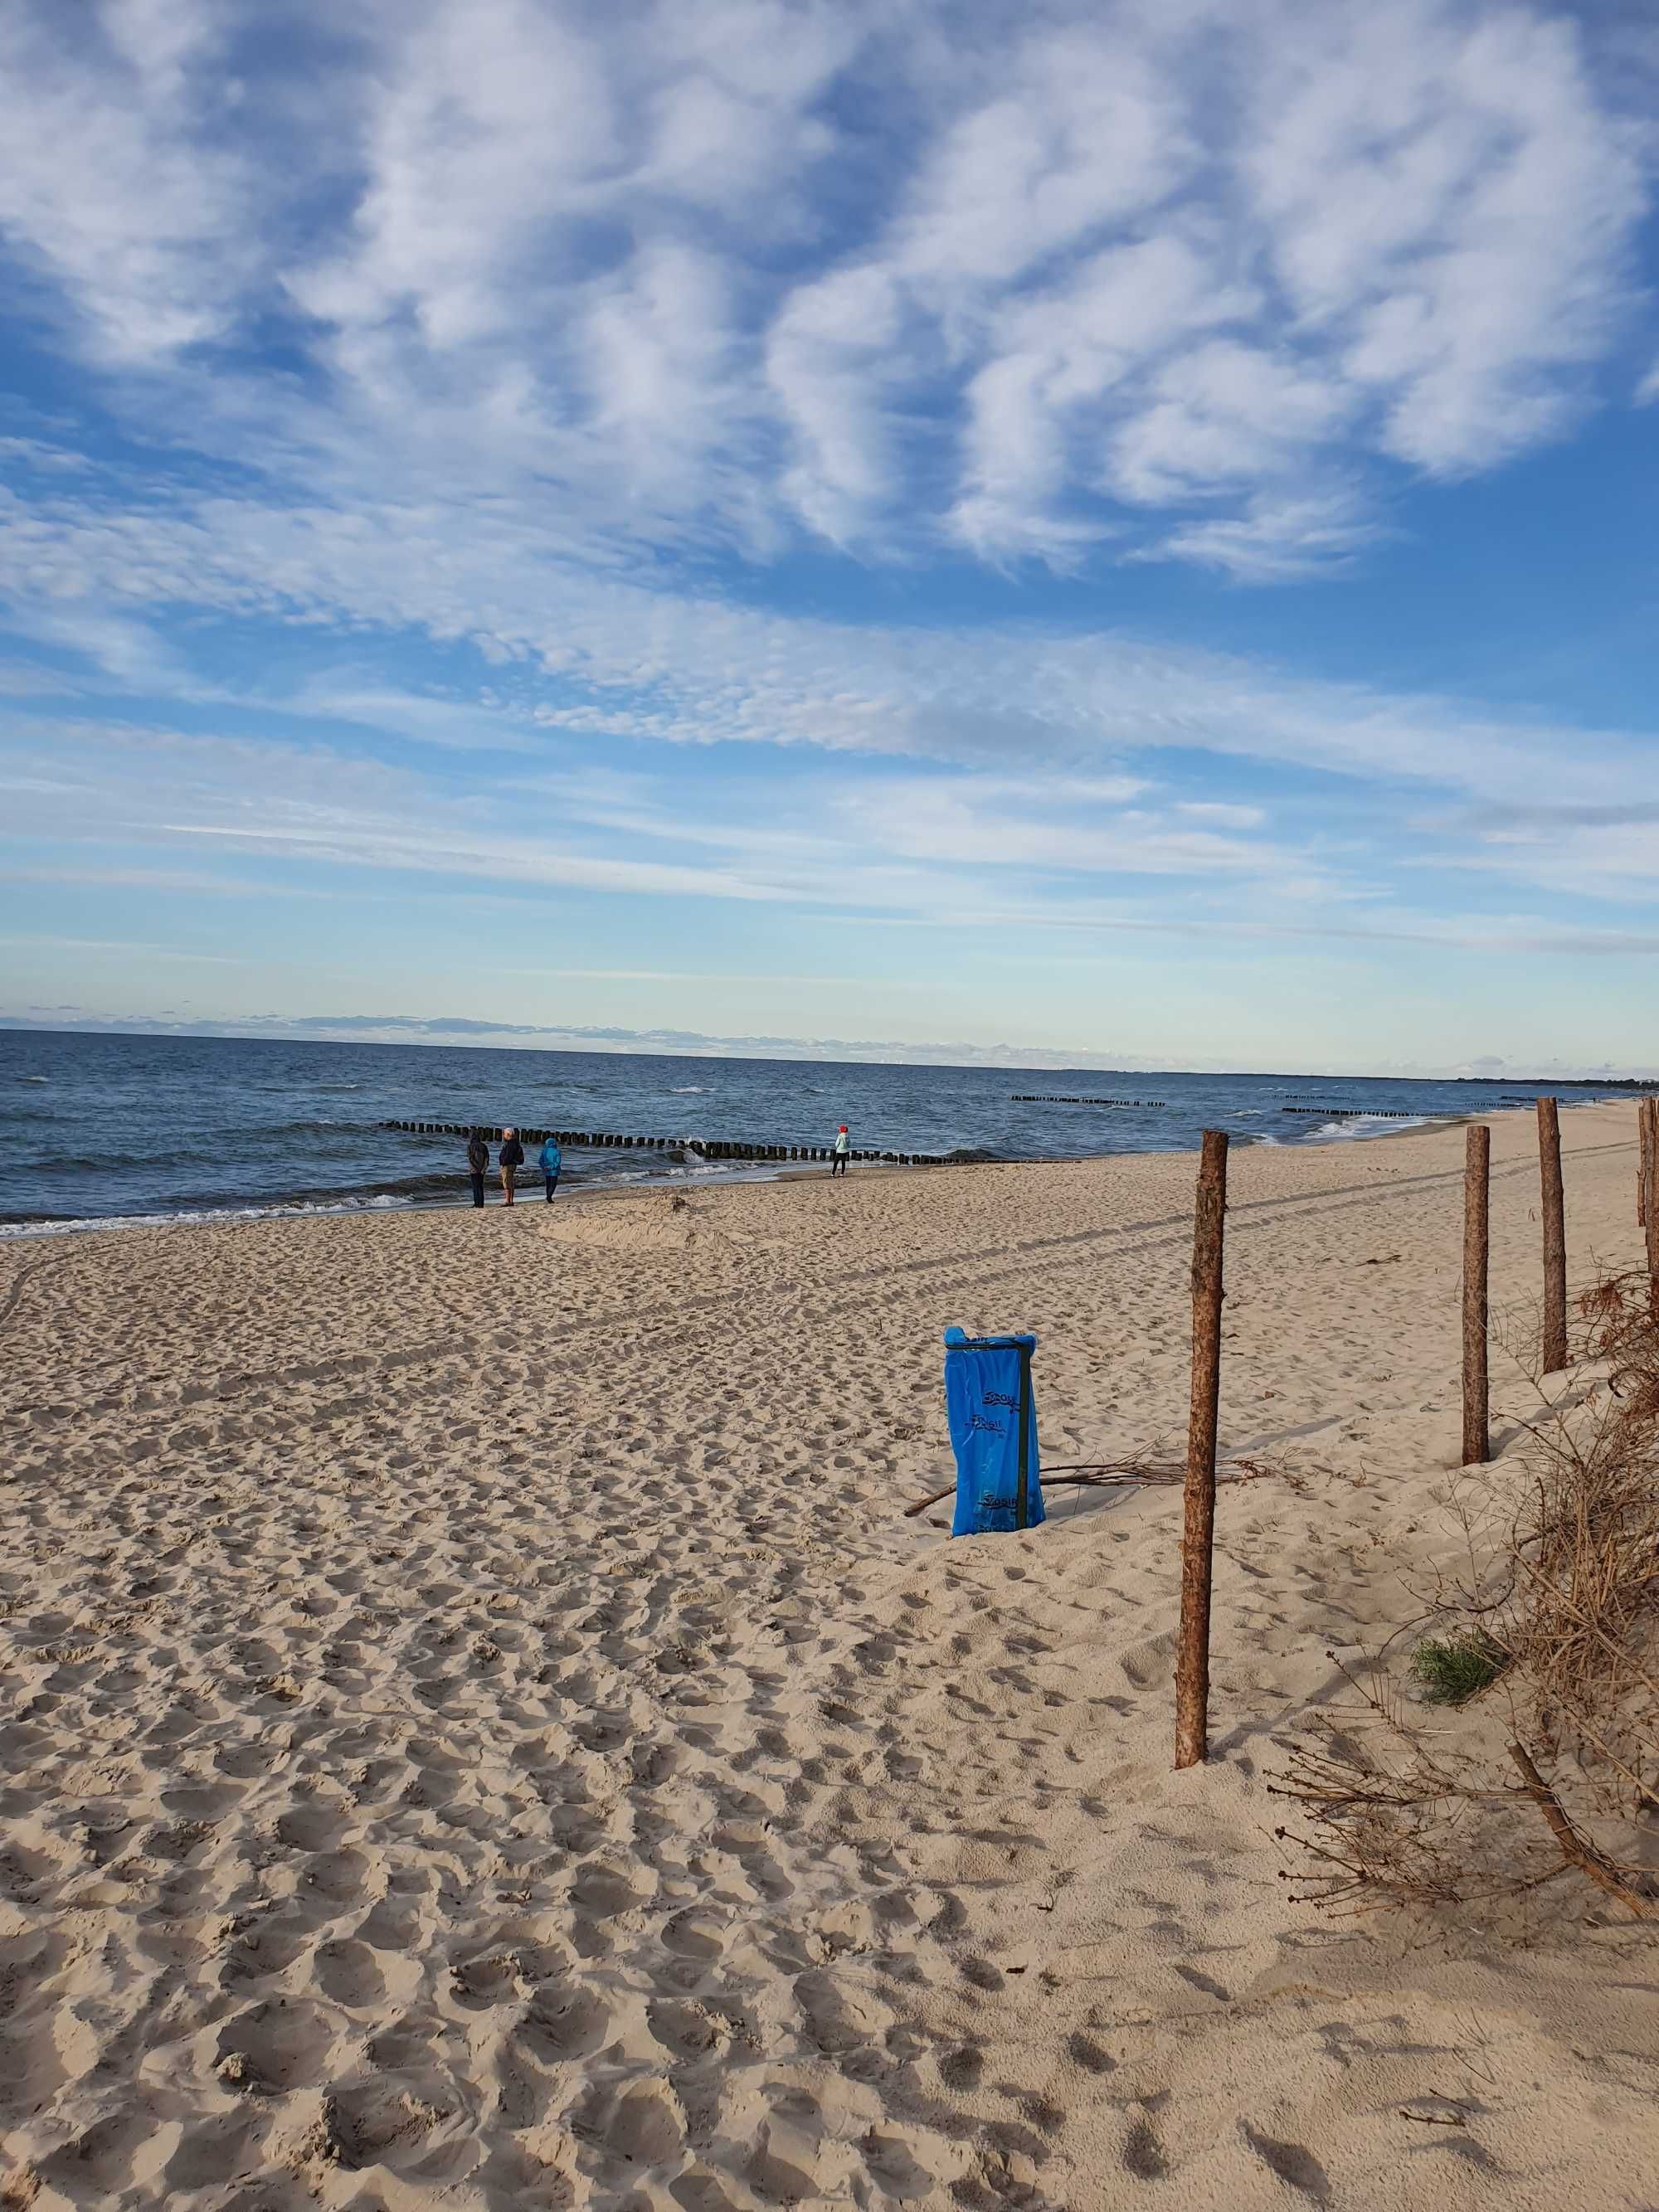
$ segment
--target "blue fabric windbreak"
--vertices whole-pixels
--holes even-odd
[[[958,1474],[952,1535],[1018,1529],[1040,1524],[1045,1516],[1040,1482],[1036,1418],[1030,1364],[1037,1339],[1032,1334],[969,1339],[959,1327],[945,1330],[945,1377],[948,1424]]]

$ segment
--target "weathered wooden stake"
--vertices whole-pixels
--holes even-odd
[[[1646,1196],[1650,1135],[1650,1100],[1644,1098],[1638,1102],[1638,1155],[1637,1184],[1637,1226],[1644,1229],[1646,1222]]]
[[[1484,1464],[1490,1458],[1488,1370],[1488,1200],[1491,1131],[1486,1125],[1473,1125],[1467,1132],[1462,1293],[1462,1464]]]
[[[1650,1279],[1650,1302],[1656,1313],[1659,1313],[1659,1099],[1650,1099],[1644,1103],[1644,1143],[1643,1148],[1644,1184],[1644,1218],[1648,1268]]]
[[[1193,1319],[1191,1397],[1185,1485],[1181,1611],[1176,1674],[1176,1712],[1175,1766],[1178,1771],[1206,1759],[1209,1645],[1224,1264],[1224,1239],[1228,1138],[1224,1132],[1204,1131],[1197,1193],[1192,1283]]]
[[[1544,1286],[1540,1364],[1545,1373],[1559,1371],[1567,1365],[1566,1287],[1564,1200],[1558,1103],[1553,1097],[1540,1097],[1537,1101],[1540,1167]]]

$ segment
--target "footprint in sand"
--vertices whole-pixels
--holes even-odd
[[[334,2024],[321,2008],[298,1999],[282,1998],[264,2002],[232,2018],[221,2028],[215,2047],[214,2073],[226,2087],[265,2094],[285,2093],[320,2081],[337,2035]]]
[[[578,1988],[558,1996],[549,1991],[538,1997],[526,2013],[517,2033],[529,2055],[549,2066],[583,2057],[601,2047],[611,2035],[611,2018],[608,2004],[595,1993]]]

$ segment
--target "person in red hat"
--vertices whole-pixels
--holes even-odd
[[[850,1155],[850,1140],[848,1125],[843,1124],[839,1127],[834,1144],[830,1174],[832,1178],[838,1175],[845,1176]]]

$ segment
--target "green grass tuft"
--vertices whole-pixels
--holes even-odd
[[[1410,1673],[1423,1688],[1428,1703],[1460,1705],[1492,1684],[1504,1670],[1508,1658],[1501,1647],[1485,1632],[1479,1631],[1443,1638],[1428,1638],[1419,1644],[1413,1653]]]

